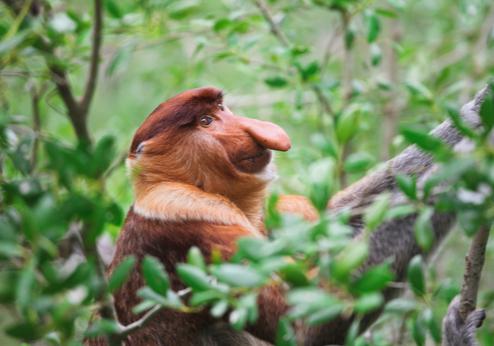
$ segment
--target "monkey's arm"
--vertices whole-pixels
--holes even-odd
[[[395,186],[395,176],[398,174],[413,174],[420,176],[428,170],[432,165],[432,158],[427,154],[421,151],[415,146],[411,146],[395,157],[384,164],[384,167],[370,174],[336,194],[330,201],[328,206],[330,210],[337,211],[343,208],[352,208],[366,204],[374,196],[387,190],[392,190]],[[480,127],[480,119],[477,113],[488,91],[488,87],[484,87],[475,97],[475,98],[463,106],[461,110],[461,115],[464,121],[470,126],[475,129]],[[440,139],[448,145],[453,146],[460,142],[462,137],[450,120],[446,120],[441,124],[431,131],[431,134]]]
[[[460,302],[459,295],[451,302],[447,313],[443,320],[443,335],[442,346],[477,346],[478,344],[475,338],[476,329],[481,326],[486,315],[484,309],[479,309],[474,311],[469,314],[465,321],[461,317],[459,312]]]
[[[360,233],[363,223],[360,213],[365,206],[371,203],[375,196],[383,192],[391,192],[393,202],[398,203],[404,199],[400,192],[396,189],[395,178],[396,174],[416,174],[419,178],[419,184],[425,182],[428,176],[434,172],[432,158],[413,145],[388,162],[385,167],[369,175],[337,194],[331,199],[328,207],[330,211],[336,213],[344,209],[352,209],[355,213],[352,222],[356,235]],[[415,240],[414,231],[414,226],[417,215],[409,216],[384,222],[371,236],[369,246],[369,257],[364,268],[380,263],[387,259],[392,259],[391,267],[398,281],[402,281],[405,276],[407,266],[412,257],[422,252]],[[334,331],[324,327],[312,330],[311,340],[305,343],[313,345],[322,345],[333,339],[335,343],[343,343],[346,332],[351,322],[351,318],[342,322],[340,337],[335,338]],[[489,89],[483,88],[472,101],[462,107],[461,113],[464,121],[473,128],[480,128],[480,120],[477,113]],[[435,239],[434,245],[437,246],[449,231],[455,220],[455,215],[435,212],[431,218]],[[462,140],[462,136],[448,119],[431,133],[453,147]],[[362,332],[379,316],[381,310],[364,317],[360,325]],[[395,288],[388,288],[383,292],[386,302],[394,297],[401,291]],[[471,325],[462,325],[455,329],[456,333],[463,334],[472,330]],[[455,310],[451,307],[449,316],[455,316]],[[463,142],[454,149],[462,150]],[[471,344],[457,344],[466,346]]]

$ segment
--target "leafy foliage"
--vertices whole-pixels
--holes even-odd
[[[413,234],[424,254],[432,248],[435,238],[430,222],[434,211],[457,213],[459,226],[469,238],[481,227],[493,225],[493,147],[489,140],[494,124],[494,90],[480,107],[482,131],[470,127],[463,120],[457,109],[494,72],[492,24],[487,14],[494,6],[486,0],[466,1],[365,1],[357,0],[267,1],[270,13],[263,13],[253,2],[221,1],[103,1],[104,17],[102,69],[97,92],[90,109],[93,144],[76,140],[72,133],[74,125],[59,87],[61,71],[77,92],[86,79],[86,61],[90,60],[94,14],[89,2],[30,1],[3,1],[0,5],[0,283],[1,345],[23,341],[65,345],[77,343],[85,335],[117,335],[123,327],[106,316],[87,330],[91,313],[108,303],[109,295],[120,287],[136,269],[142,271],[146,285],[138,292],[143,301],[135,308],[136,314],[165,306],[189,313],[208,307],[213,317],[226,317],[237,330],[257,320],[258,313],[255,301],[264,285],[286,285],[290,311],[279,323],[277,345],[295,345],[292,321],[316,325],[329,321],[342,312],[357,316],[347,339],[349,345],[390,345],[400,341],[422,345],[428,340],[440,344],[440,320],[449,301],[458,293],[465,239],[461,233],[454,235],[438,266],[427,268],[421,255],[410,261],[406,279],[413,294],[389,302],[369,338],[358,337],[359,322],[364,315],[383,307],[383,290],[393,284],[392,259],[378,265],[365,266],[369,253],[369,239],[382,222],[418,214]],[[116,237],[132,197],[119,153],[127,150],[129,136],[147,112],[167,95],[203,84],[216,84],[232,92],[231,101],[238,111],[268,117],[286,127],[296,144],[294,151],[278,157],[281,179],[267,203],[266,226],[273,231],[269,239],[239,239],[237,252],[228,263],[215,258],[208,264],[198,249],[190,249],[186,263],[177,266],[178,277],[189,287],[185,292],[174,292],[163,265],[149,256],[140,263],[130,256],[105,281],[96,242],[102,235]],[[410,143],[422,148],[441,165],[425,182],[404,174],[395,179],[406,203],[392,206],[391,196],[380,197],[365,211],[363,236],[353,239],[348,214],[328,215],[325,210],[330,196]],[[314,224],[275,212],[276,197],[279,191],[307,195],[321,215]],[[460,132],[473,141],[472,153],[455,153],[446,145],[427,131],[448,115]],[[489,308],[494,300],[491,278],[487,278],[480,304]],[[480,331],[483,345],[494,344],[491,321]],[[271,14],[275,29],[265,19]],[[74,243],[84,254],[74,253]],[[403,330],[397,337],[390,331]]]

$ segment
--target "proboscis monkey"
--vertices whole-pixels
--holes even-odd
[[[275,175],[271,157],[271,150],[285,151],[291,148],[290,139],[278,125],[235,115],[224,103],[222,92],[212,86],[184,92],[159,105],[146,119],[136,132],[131,145],[127,161],[135,192],[135,201],[129,211],[116,246],[116,253],[109,270],[110,273],[127,255],[135,255],[139,261],[147,254],[158,258],[164,265],[170,277],[173,290],[185,288],[175,273],[175,264],[186,261],[186,254],[193,245],[199,248],[207,258],[215,248],[226,258],[234,253],[236,240],[242,236],[264,237],[263,209],[267,186]],[[261,345],[274,342],[278,320],[287,310],[281,287],[264,288],[258,298],[259,320],[244,332],[235,332],[226,322],[212,318],[207,311],[190,315],[167,309],[162,310],[149,324],[127,337],[125,345]],[[329,208],[335,212],[343,208],[357,208],[368,203],[375,195],[387,190],[395,191],[394,176],[398,173],[413,173],[421,176],[430,170],[432,163],[430,157],[411,147],[389,162],[387,166],[338,194],[330,201]],[[398,279],[402,279],[409,260],[420,252],[413,235],[414,215],[384,223],[371,237],[368,266],[390,258],[394,259],[392,268]],[[342,344],[353,319],[340,317],[324,325],[313,327],[297,326],[297,341],[304,345]],[[140,302],[135,292],[145,284],[138,265],[126,283],[114,295],[116,312],[121,323],[126,325],[138,319],[131,309]],[[318,217],[314,208],[302,197],[281,197],[280,211],[299,212],[312,221]],[[450,229],[454,218],[451,214],[435,214],[432,219],[436,240],[440,241]],[[448,121],[436,129],[435,134],[452,146],[462,138]],[[475,114],[482,99],[482,94],[462,112],[473,126],[479,125]],[[461,335],[475,333],[475,327],[463,324],[453,326],[450,322],[449,327]],[[379,313],[375,313],[363,319],[362,328],[371,323]],[[361,223],[357,215],[351,222],[357,235]],[[101,339],[87,340],[88,345],[102,345],[106,342]],[[387,300],[396,294],[391,288],[383,292]],[[457,314],[452,306],[449,317],[455,318]],[[474,345],[466,342],[458,345]]]

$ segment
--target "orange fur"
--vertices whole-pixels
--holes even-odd
[[[314,222],[319,219],[319,215],[316,209],[312,204],[309,199],[303,196],[295,195],[281,195],[278,200],[276,206],[277,210],[281,213],[285,213],[292,214],[299,216],[310,222]]]

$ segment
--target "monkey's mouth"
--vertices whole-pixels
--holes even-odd
[[[244,156],[234,163],[237,169],[245,173],[253,174],[258,173],[268,165],[271,160],[272,155],[270,150],[264,148],[259,151],[254,154],[255,155]]]

